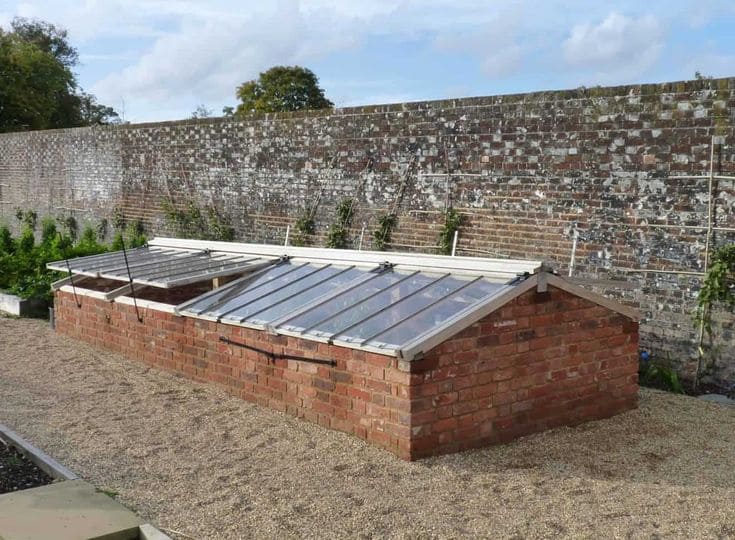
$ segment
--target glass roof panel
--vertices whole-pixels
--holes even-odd
[[[296,293],[292,296],[248,318],[248,322],[268,323],[282,317],[316,299],[321,296],[325,295],[365,274],[367,271],[354,268],[349,268],[331,276],[325,276],[327,280],[309,287]],[[268,301],[272,299],[268,297],[263,301]]]
[[[261,293],[253,300],[244,305],[242,295],[237,299],[241,306],[224,315],[224,319],[242,322],[259,312],[306,290],[312,286],[316,285],[342,271],[344,268],[332,266],[316,266],[311,264],[303,267],[305,272],[301,279],[294,279],[288,284],[279,286],[275,281],[267,286],[273,291],[263,297]],[[291,274],[287,274],[282,277],[287,278]],[[295,273],[303,269],[298,269]]]
[[[439,276],[416,273],[406,279],[397,282],[393,285],[379,293],[364,300],[336,316],[318,324],[307,332],[319,336],[330,336],[338,333],[362,321],[390,305],[412,294],[436,280]]]
[[[223,287],[213,295],[204,298],[200,301],[189,306],[186,310],[197,314],[208,312],[212,315],[216,315],[238,307],[253,299],[265,294],[293,281],[312,271],[306,264],[298,265],[283,263],[274,266],[263,272],[255,274],[251,277]]]
[[[466,283],[467,279],[447,276],[436,280],[430,285],[414,294],[399,301],[392,302],[383,310],[373,315],[356,326],[347,329],[336,338],[341,340],[361,342],[368,339],[411,316],[419,310],[441,299],[459,288]]]
[[[506,285],[491,283],[482,279],[472,283],[443,299],[370,340],[367,344],[379,347],[398,348],[449,319],[468,307],[479,302],[480,300],[496,293]]]
[[[400,280],[406,278],[409,274],[394,272],[385,272],[354,288],[344,292],[324,303],[287,321],[282,327],[297,331],[305,330],[318,325],[326,320],[339,315],[343,311],[394,284]]]

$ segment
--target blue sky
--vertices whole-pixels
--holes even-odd
[[[605,2],[598,0],[499,1],[491,0],[278,0],[253,2],[246,0],[58,0],[17,2],[0,0],[0,26],[6,27],[14,16],[37,17],[67,28],[82,60],[77,69],[82,86],[134,122],[186,118],[201,103],[218,113],[224,105],[236,105],[235,87],[273,65],[303,65],[315,71],[328,97],[339,106],[509,93],[588,86],[691,79],[696,71],[718,77],[735,76],[735,2],[722,0],[662,0]]]

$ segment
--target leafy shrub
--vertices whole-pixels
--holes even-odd
[[[446,255],[451,255],[453,246],[455,232],[458,230],[463,223],[463,216],[453,208],[448,208],[445,213],[445,220],[444,225],[439,234],[439,253]]]
[[[675,370],[665,366],[657,365],[652,362],[645,362],[639,373],[639,382],[641,385],[680,394],[685,392],[683,387]]]
[[[27,223],[19,238],[15,240],[7,227],[0,227],[0,289],[27,299],[43,299],[48,302],[52,301],[51,283],[63,277],[63,273],[48,270],[45,265],[50,262],[106,252],[110,248],[98,241],[97,234],[94,228],[87,226],[76,244],[70,234],[62,234],[57,229],[56,223],[51,219],[42,220],[40,244],[36,242],[31,223]],[[132,230],[135,236],[132,243],[145,242],[145,238],[140,231]]]
[[[344,249],[348,247],[349,239],[349,230],[351,226],[354,215],[353,209],[354,201],[350,198],[345,198],[339,204],[336,209],[337,217],[337,221],[331,225],[327,235],[326,246],[329,248]]]

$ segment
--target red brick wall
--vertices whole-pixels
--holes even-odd
[[[417,458],[502,442],[550,428],[608,417],[635,407],[637,403],[638,380],[638,324],[622,315],[550,286],[548,293],[537,293],[534,288],[434,349],[421,360],[411,363],[411,373],[422,378],[410,388],[411,403],[412,457]]]
[[[552,287],[549,293],[528,292],[428,353],[423,359],[408,363],[389,357],[295,338],[178,316],[151,309],[141,309],[143,323],[138,322],[133,306],[82,297],[82,308],[77,308],[71,293],[56,292],[57,331],[201,382],[213,382],[235,396],[338,430],[353,434],[409,460],[503,441],[552,427],[606,417],[636,406],[638,326],[620,315]],[[220,335],[277,353],[337,361],[334,367],[289,360],[270,360],[266,355],[220,342]]]

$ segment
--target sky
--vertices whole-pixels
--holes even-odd
[[[186,118],[201,104],[219,116],[223,106],[236,106],[235,87],[275,65],[300,65],[315,71],[326,94],[338,107],[623,84],[691,79],[696,71],[716,77],[735,76],[735,0],[619,0],[403,0],[72,0],[24,1],[0,0],[0,27],[6,28],[14,16],[38,18],[68,29],[70,40],[81,55],[76,70],[81,86],[134,123]]]

